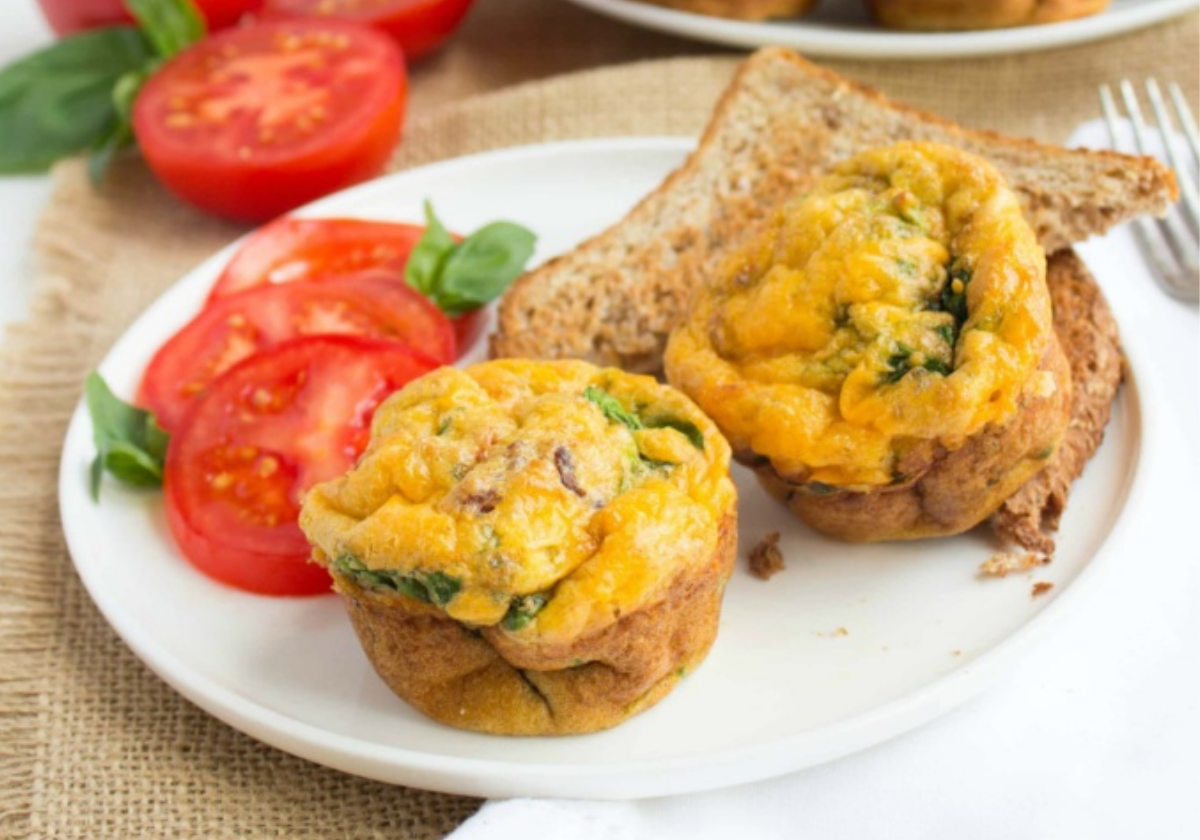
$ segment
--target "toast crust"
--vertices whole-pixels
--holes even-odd
[[[578,358],[641,372],[658,372],[667,335],[681,321],[691,292],[713,263],[754,232],[779,204],[799,194],[831,164],[864,149],[905,139],[931,140],[958,146],[990,160],[1006,177],[1044,249],[1050,254],[1140,213],[1161,213],[1178,194],[1173,174],[1154,160],[1106,151],[1069,150],[986,131],[968,130],[919,109],[891,102],[879,92],[819,67],[783,48],[761,49],[742,64],[721,97],[695,152],[622,220],[571,251],[522,276],[502,300],[489,351],[493,357]]]
[[[1080,475],[1102,441],[1124,374],[1124,359],[1116,322],[1100,288],[1080,258],[1071,250],[1054,253],[1048,263],[1047,281],[1054,310],[1054,326],[1070,366],[1074,385],[1068,430],[1046,468],[1007,499],[990,521],[999,542],[1007,546],[1018,546],[1046,558],[1054,554],[1056,544],[1049,533],[1057,529],[1072,484]]]

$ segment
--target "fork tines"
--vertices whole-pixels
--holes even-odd
[[[1168,211],[1167,215],[1153,223],[1143,217],[1134,222],[1143,249],[1153,265],[1157,280],[1168,293],[1187,300],[1200,300],[1200,198],[1195,173],[1200,167],[1200,140],[1195,121],[1178,85],[1173,83],[1167,87],[1174,110],[1173,116],[1157,82],[1150,78],[1145,85],[1155,122],[1154,128],[1147,125],[1133,85],[1127,79],[1120,82],[1119,89],[1132,132],[1132,149],[1125,133],[1112,90],[1106,85],[1100,86],[1100,99],[1113,148],[1119,151],[1135,151],[1140,154],[1164,157],[1175,172],[1180,188],[1180,201]],[[1177,123],[1186,143],[1180,143],[1175,128]],[[1151,138],[1150,131],[1156,131],[1161,148]],[[1184,144],[1190,149],[1190,157],[1180,150]]]

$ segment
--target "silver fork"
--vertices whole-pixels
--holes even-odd
[[[1174,109],[1173,119],[1157,82],[1150,78],[1145,85],[1166,159],[1174,171],[1180,188],[1180,200],[1163,218],[1152,221],[1143,217],[1134,220],[1134,231],[1152,265],[1156,279],[1165,291],[1178,298],[1194,302],[1200,298],[1200,198],[1193,170],[1200,169],[1200,140],[1195,121],[1178,85],[1171,82],[1168,88]],[[1121,120],[1113,93],[1106,84],[1098,89],[1112,147],[1119,151],[1135,151],[1146,156],[1156,153],[1148,134],[1152,129],[1147,126],[1133,86],[1127,79],[1119,83],[1120,94],[1132,129],[1134,150],[1129,149],[1120,129]],[[1174,140],[1174,122],[1179,123],[1190,150],[1193,169],[1189,169]]]

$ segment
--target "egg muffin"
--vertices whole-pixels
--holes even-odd
[[[328,568],[370,662],[393,691],[426,715],[448,725],[481,732],[527,735],[584,733],[607,728],[653,705],[701,662],[715,638],[722,596],[736,554],[735,488],[729,476],[730,448],[710,420],[685,396],[653,379],[577,362],[502,360],[461,369],[442,368],[406,386],[382,403],[372,421],[370,444],[352,471],[307,493],[299,520],[319,563]]]
[[[875,15],[883,25],[893,28],[912,30],[940,31],[986,29],[1053,23],[1097,14],[1109,6],[1112,0],[868,0]]]
[[[809,11],[817,4],[818,0],[641,0],[648,3],[693,13],[739,20],[754,21],[801,16]]]
[[[670,338],[665,358],[667,378],[714,419],[740,460],[755,469],[763,485],[805,521],[824,532],[852,542],[919,538],[962,532],[983,520],[1045,464],[1064,434],[1070,405],[1070,372],[1052,327],[1045,258],[1013,194],[990,163],[957,148],[931,143],[904,143],[863,153],[838,165],[808,193],[779,211],[765,230],[734,255],[695,293],[685,322]]]

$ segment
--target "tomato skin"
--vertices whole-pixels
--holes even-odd
[[[455,334],[457,350],[457,357],[460,358],[472,349],[483,336],[487,321],[485,307],[467,312],[450,319]]]
[[[406,285],[402,270],[411,252],[426,230],[418,225],[345,218],[303,218],[283,217],[272,222],[249,235],[222,272],[209,296],[209,302],[259,285],[314,281],[366,269],[380,269],[394,274],[394,283]],[[487,323],[484,309],[479,309],[451,318],[459,358],[471,349],[482,336]]]
[[[401,273],[411,251],[423,234],[425,228],[415,225],[340,218],[305,219],[285,217],[274,221],[249,235],[219,277],[209,297],[209,301],[262,284],[319,280],[372,268],[385,268]]]
[[[210,213],[243,222],[261,222],[327,194],[377,175],[384,167],[400,137],[408,81],[401,54],[390,40],[367,28],[339,21],[307,19],[256,24],[220,32],[179,54],[152,76],[140,92],[133,108],[133,128],[144,158],[158,179],[178,197]]]
[[[164,495],[169,526],[185,558],[205,574],[237,588],[269,595],[309,595],[330,591],[330,579],[324,569],[309,562],[311,550],[296,521],[302,494],[312,486],[346,472],[365,448],[375,407],[391,393],[437,365],[393,342],[346,336],[321,336],[295,340],[249,358],[227,371],[188,410],[168,449],[164,478]]]
[[[424,297],[388,274],[366,272],[323,282],[262,286],[212,302],[159,349],[144,372],[137,403],[154,413],[160,425],[169,432],[177,428],[191,403],[223,372],[253,354],[303,336],[333,334],[359,335],[397,341],[422,353],[438,364],[449,364],[457,357],[454,330],[446,316]]]
[[[133,23],[133,18],[125,8],[122,0],[38,0],[44,16],[56,34],[61,36],[82,30],[103,26]],[[256,11],[263,0],[193,0],[205,18],[210,30],[225,28],[233,25],[247,12]]]
[[[315,16],[342,18],[370,25],[385,32],[397,41],[408,60],[415,60],[432,52],[442,45],[460,25],[474,0],[376,0],[372,3],[352,2],[333,0],[263,0],[262,15],[264,19]]]

